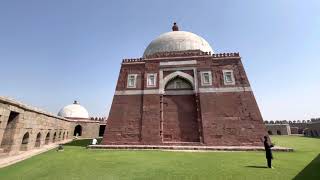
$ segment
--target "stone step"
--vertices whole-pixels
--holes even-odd
[[[163,142],[163,145],[171,145],[176,146],[174,145],[178,146],[176,145],[181,146],[199,146],[203,145],[199,142]]]
[[[3,158],[5,158],[9,156],[9,154],[7,153],[2,153],[4,152],[0,153],[0,159]]]
[[[148,149],[152,150],[156,149],[161,150],[184,150],[213,151],[264,151],[264,147],[262,146],[202,146],[190,146],[182,145],[184,146],[178,145],[89,145],[88,148],[93,149],[119,149],[140,150],[144,150]],[[292,148],[280,147],[275,147],[271,149],[274,151],[292,152],[293,150]]]

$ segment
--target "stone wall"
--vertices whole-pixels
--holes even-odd
[[[291,132],[289,124],[266,124],[266,127],[269,135],[291,135]]]
[[[20,151],[26,151],[44,146],[51,143],[58,143],[64,140],[73,138],[75,127],[79,125],[81,126],[82,133],[81,138],[91,138],[98,137],[99,129],[99,121],[89,120],[70,120],[38,109],[8,98],[0,97],[0,144],[1,142],[0,153],[16,154]]]
[[[304,134],[305,136],[316,137],[320,137],[320,122],[312,122],[310,123],[309,123],[307,128],[305,129]]]
[[[66,119],[51,114],[15,101],[6,98],[0,97],[0,131],[1,151],[7,153],[11,154],[15,154],[21,151],[26,151],[32,149],[36,147],[40,147],[46,144],[59,142],[65,139],[69,139],[73,137],[72,134],[71,122]]]

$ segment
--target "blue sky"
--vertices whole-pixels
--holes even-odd
[[[220,1],[206,0],[202,1],[170,0],[153,1],[91,0],[57,0],[53,1],[45,0],[0,0],[0,95],[10,97],[54,113],[58,112],[61,107],[71,103],[76,99],[87,108],[91,116],[102,116],[107,115],[111,104],[120,67],[121,59],[141,57],[148,43],[160,34],[171,30],[172,22],[176,21],[182,30],[191,31],[205,38],[211,45],[216,53],[231,52],[239,52],[264,119],[285,119],[289,120],[308,119],[314,117],[320,117],[320,58],[320,1],[315,0],[303,1],[294,0],[244,1],[228,0]]]

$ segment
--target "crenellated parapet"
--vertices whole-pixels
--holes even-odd
[[[123,58],[122,63],[131,63],[140,62],[144,62],[144,58],[132,58],[128,59],[124,59]]]
[[[288,120],[290,121],[286,120],[271,120],[269,121],[265,120],[264,123],[267,124],[308,124],[314,122],[320,122],[320,118],[312,118],[309,120]]]
[[[265,120],[264,123],[267,124],[306,124],[312,122],[311,120],[288,120],[290,121],[286,120],[271,120],[269,121]]]
[[[212,54],[212,57],[217,58],[232,57],[240,57],[240,55],[237,51],[237,53],[226,53]]]
[[[171,57],[186,57],[199,56],[203,56],[217,58],[240,57],[240,55],[238,52],[230,53],[225,53],[211,54],[211,52],[203,52],[199,50],[190,50],[186,51],[182,51],[164,52],[160,52],[147,56],[145,57],[147,58],[136,58],[124,59],[123,58],[122,63],[144,63],[146,59],[153,59]]]
[[[108,119],[105,117],[90,117],[90,120],[99,121],[105,121]]]

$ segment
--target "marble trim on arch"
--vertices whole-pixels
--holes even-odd
[[[177,95],[189,94],[193,94],[196,93],[192,90],[180,91],[179,93],[178,91],[173,93],[171,91],[167,93],[162,93],[157,89],[153,89],[151,90],[127,90],[117,91],[116,90],[115,95],[137,95],[148,94],[152,94]],[[252,91],[251,88],[252,87],[224,87],[222,88],[199,88],[199,93],[215,93],[232,92],[243,92]]]
[[[160,62],[160,66],[166,66],[181,65],[192,65],[197,64],[197,61],[195,60],[189,60],[187,61],[172,61],[164,62]]]
[[[165,82],[166,84],[165,80],[166,76],[164,79],[163,74],[163,72],[166,71],[172,71],[184,73],[181,71],[186,70],[192,70],[194,75],[193,80],[191,82],[193,86],[195,94],[196,93],[198,92],[198,86],[197,69],[194,67],[177,67],[175,68],[164,68],[159,70],[159,84],[160,94],[164,94]],[[167,75],[168,76],[171,74]],[[184,74],[186,74],[185,72]]]

